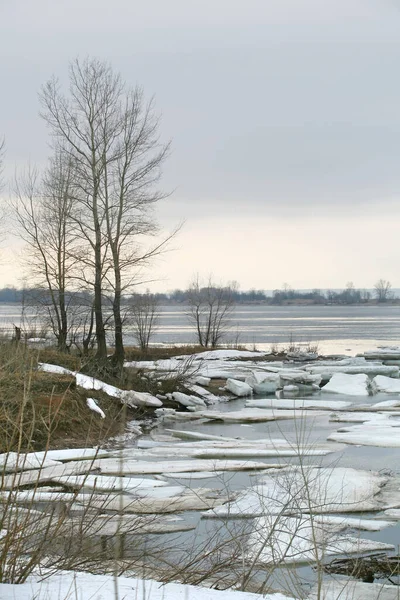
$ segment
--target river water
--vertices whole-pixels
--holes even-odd
[[[318,345],[319,352],[324,354],[341,353],[352,355],[380,345],[400,345],[400,306],[390,305],[368,306],[364,305],[336,306],[281,306],[248,305],[237,307],[231,319],[230,326],[223,341],[227,343],[254,346],[262,350],[270,349],[271,344],[284,346],[290,343]],[[159,325],[151,342],[159,344],[190,344],[195,342],[194,328],[189,322],[186,309],[181,305],[160,307]],[[0,325],[8,329],[14,324],[21,324],[21,306],[17,304],[0,304]],[[39,324],[32,314],[27,313],[24,326],[33,328]],[[135,341],[128,323],[125,334],[125,343],[134,345]]]

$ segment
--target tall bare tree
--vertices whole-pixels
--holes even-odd
[[[388,300],[390,296],[392,286],[390,282],[384,279],[379,279],[374,286],[375,294],[376,298],[378,302],[384,302]]]
[[[121,296],[132,281],[133,269],[144,264],[165,246],[166,240],[145,251],[141,249],[142,237],[158,231],[150,207],[164,195],[156,188],[169,146],[160,144],[158,138],[158,121],[155,117],[152,102],[145,104],[141,89],[128,90],[119,74],[114,73],[109,65],[95,59],[88,59],[82,62],[75,60],[70,67],[70,97],[63,96],[56,79],[49,81],[42,90],[41,99],[43,107],[42,115],[49,125],[52,133],[74,165],[74,185],[75,195],[74,228],[76,237],[82,243],[76,255],[82,266],[80,278],[87,284],[94,286],[94,310],[98,360],[105,360],[107,356],[104,304],[105,297],[111,289],[115,336],[114,362],[121,365],[124,358],[122,333]]]
[[[201,285],[198,276],[191,284],[187,290],[188,308],[187,315],[190,322],[195,328],[197,341],[201,346],[215,348],[222,339],[231,324],[231,317],[235,306],[234,293],[235,289],[233,285],[221,286],[217,286],[210,278],[205,286]]]
[[[68,317],[68,305],[72,297],[67,295],[67,283],[70,282],[75,260],[71,256],[73,238],[69,227],[72,203],[71,192],[71,166],[59,152],[52,159],[45,175],[41,178],[37,170],[31,167],[15,178],[15,190],[14,213],[19,226],[20,235],[29,247],[28,260],[31,283],[40,288],[35,293],[35,302],[44,308],[58,342],[58,348],[62,351],[68,350],[68,336],[70,324]]]

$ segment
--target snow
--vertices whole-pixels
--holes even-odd
[[[249,384],[230,378],[228,378],[226,382],[226,389],[236,396],[241,397],[248,396],[252,394],[252,389]]]
[[[312,563],[320,560],[324,557],[345,554],[358,554],[375,551],[393,550],[394,546],[388,544],[342,534],[344,527],[341,523],[333,523],[326,519],[307,516],[291,517],[266,515],[258,518],[254,525],[254,530],[250,536],[248,547],[247,558],[265,564],[296,563]]]
[[[111,397],[120,398],[122,391],[118,388],[114,386],[105,383],[93,377],[88,376],[80,373],[76,373],[76,385],[85,389],[89,390],[93,390],[102,391]]]
[[[246,403],[246,407],[251,408],[282,409],[299,409],[297,410],[308,409],[333,410],[342,410],[351,406],[351,402],[335,400],[325,400],[320,398],[312,399],[276,399],[272,398],[270,399],[248,400]]]
[[[394,585],[384,585],[380,583],[368,583],[347,579],[340,580],[330,579],[332,580],[323,581],[321,587],[315,586],[306,600],[398,600],[398,586]]]
[[[372,382],[372,387],[375,392],[398,393],[400,393],[400,379],[396,379],[380,375],[377,375]]]
[[[72,371],[66,368],[56,365],[45,363],[38,363],[38,370],[50,373],[58,374],[63,375],[75,375],[75,372]]]
[[[103,410],[99,407],[96,400],[92,398],[87,398],[86,401],[87,405],[89,408],[91,410],[99,414],[103,419],[105,418],[105,414]]]
[[[167,584],[151,580],[123,577],[119,577],[115,579],[113,575],[98,575],[69,571],[62,571],[44,578],[38,574],[29,576],[27,582],[22,584],[1,584],[1,596],[2,600],[55,600],[114,600],[117,586],[119,599],[130,598],[138,600],[291,600],[286,596],[278,593],[265,595],[229,590],[221,591],[184,584],[172,583]]]
[[[253,351],[230,349],[221,349],[215,350],[207,351],[199,353],[193,355],[194,360],[222,360],[220,359],[228,360],[232,360],[252,358],[261,358],[266,356],[268,354],[265,352]]]
[[[356,374],[352,375],[338,372],[333,374],[332,378],[330,380],[326,385],[322,387],[322,392],[336,393],[351,396],[368,396],[369,379],[367,374]]]

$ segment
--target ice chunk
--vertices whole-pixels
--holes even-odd
[[[332,410],[342,410],[351,406],[351,402],[335,400],[325,400],[320,398],[314,399],[272,399],[246,400],[246,407],[253,408],[280,409],[295,409],[300,410],[309,409]]]
[[[246,518],[268,514],[310,512],[314,514],[370,511],[385,508],[384,499],[380,496],[381,488],[389,479],[379,474],[350,468],[328,468],[304,467],[284,469],[270,474],[262,478],[258,484],[240,493],[236,500],[207,513],[203,516],[222,518]]]
[[[367,374],[359,374],[351,375],[343,373],[335,373],[327,384],[322,387],[322,392],[336,393],[351,396],[368,396],[369,379]]]
[[[252,389],[249,384],[234,379],[228,378],[226,382],[226,389],[236,396],[240,397],[252,395]]]
[[[146,392],[139,392],[132,390],[122,391],[120,396],[121,398],[121,402],[133,408],[139,407],[143,407],[158,408],[163,406],[162,401],[151,394]]]
[[[25,454],[23,453],[19,454],[16,452],[7,452],[9,453],[0,454],[0,468],[2,472],[23,471],[41,469],[53,466],[60,465],[59,461],[50,458],[43,453],[34,453],[34,452]]]
[[[310,365],[305,367],[310,373],[321,375],[322,380],[329,380],[335,373],[354,374],[384,375],[399,378],[399,366],[391,366],[379,364],[372,364],[367,362],[364,364],[355,365],[357,364],[344,365],[342,366],[335,364],[325,366],[318,363],[318,365]]]
[[[173,398],[183,406],[188,407],[192,407],[201,409],[206,407],[205,401],[197,396],[189,395],[179,392],[173,392],[172,394]]]
[[[309,415],[300,411],[292,410],[273,410],[253,408],[246,408],[242,410],[225,412],[209,411],[203,411],[198,413],[201,417],[212,420],[221,420],[228,423],[264,422],[285,419],[301,418]],[[319,411],[313,411],[312,416],[320,414]]]
[[[400,430],[399,423],[393,422],[389,419],[384,420],[380,419],[375,423],[374,421],[369,421],[361,425],[357,425],[342,429],[329,435],[328,440],[332,440],[348,444],[369,446],[386,447],[400,447]]]
[[[244,381],[253,389],[254,393],[259,395],[267,393],[273,393],[277,390],[279,386],[280,380],[279,374],[275,373],[269,373],[253,371]]]
[[[209,377],[199,376],[198,375],[195,379],[195,383],[201,386],[207,386],[210,384],[211,380]]]
[[[372,382],[372,387],[375,392],[398,393],[400,393],[400,379],[396,379],[388,377],[381,375],[377,375]]]
[[[395,548],[391,545],[356,537],[340,534],[344,527],[342,524],[330,522],[324,518],[307,516],[289,517],[268,515],[256,519],[254,530],[249,539],[248,552],[248,558],[264,564],[299,563],[310,563],[319,561],[328,556],[346,554],[357,554],[375,551],[391,550]]]

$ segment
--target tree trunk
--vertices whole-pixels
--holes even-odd
[[[96,341],[97,345],[96,358],[100,361],[105,361],[107,358],[107,351],[106,336],[103,318],[102,305],[102,272],[100,246],[96,245],[95,266],[94,304],[94,311],[96,331]]]
[[[121,371],[122,369],[125,357],[125,352],[123,342],[123,326],[121,314],[121,297],[122,293],[121,286],[121,274],[119,264],[118,255],[114,252],[114,270],[115,286],[113,304],[113,309],[115,336],[115,348],[112,360],[113,365]]]

